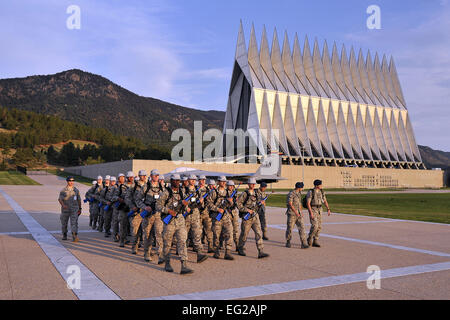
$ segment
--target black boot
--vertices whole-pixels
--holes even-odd
[[[173,272],[173,269],[170,264],[170,258],[166,258],[165,261],[165,268],[164,268],[166,272]]]
[[[264,258],[269,256],[269,254],[265,253],[261,250],[262,251],[259,251],[258,255],[258,259]]]
[[[193,273],[193,270],[188,268],[187,265],[186,261],[181,261],[181,269],[180,274],[186,274]]]
[[[79,240],[77,235],[78,234],[73,232],[72,234],[73,240],[73,242],[78,242]]]
[[[288,248],[291,248],[291,245],[290,240],[287,240],[286,243],[286,245],[284,245]]]
[[[158,260],[158,265],[159,265],[165,262],[165,260],[161,257],[159,257]]]
[[[62,241],[63,240],[67,240],[67,233],[63,233]]]
[[[200,263],[204,261],[208,258],[208,256],[200,253],[197,253],[197,263]]]
[[[225,252],[225,254],[224,259],[227,260],[234,260],[234,258],[227,249]]]
[[[216,249],[214,253],[214,256],[212,256],[216,259],[220,259],[220,256],[219,249]]]
[[[246,256],[246,254],[243,248],[244,247],[239,247],[238,250],[238,254],[241,256]]]

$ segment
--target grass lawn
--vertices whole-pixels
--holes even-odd
[[[443,223],[450,223],[450,193],[428,193],[424,194],[352,194],[326,195],[332,212],[361,215],[382,217],[398,219],[425,221]],[[286,195],[273,194],[268,197],[267,206],[286,207]]]
[[[21,172],[11,171],[0,171],[0,185],[40,185],[39,183],[33,180],[22,173]]]
[[[70,176],[74,177],[75,181],[76,182],[81,183],[88,186],[92,186],[92,181],[93,179],[82,176],[72,174],[67,172],[61,171],[57,169],[47,169],[46,171],[52,174],[54,174],[61,177],[66,178],[69,176]]]

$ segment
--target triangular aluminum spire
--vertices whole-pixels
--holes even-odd
[[[303,58],[301,53],[298,38],[296,33],[295,37],[292,57],[294,66],[295,73],[297,77],[304,89],[308,94],[309,95],[318,95],[313,88],[309,83],[306,76],[303,63]]]
[[[327,127],[329,136],[331,143],[334,148],[335,154],[335,156],[338,156],[343,159],[345,158],[338,132],[335,114],[335,112],[332,104],[329,100],[328,103],[323,103],[324,110],[328,111]],[[336,154],[337,151],[338,154]]]
[[[348,92],[352,95],[353,99],[350,99],[358,102],[362,100],[359,96],[353,83],[350,67],[349,62],[347,55],[346,50],[344,45],[342,45],[340,62],[341,64],[341,69],[342,73]]]
[[[401,142],[406,156],[408,157],[408,161],[413,162],[415,162],[411,146],[410,145],[408,140],[406,131],[405,126],[405,121],[403,118],[402,113],[406,111],[400,111],[399,114],[398,125],[398,129],[400,137]]]
[[[303,104],[302,100],[303,99],[299,96],[290,95],[290,102],[293,114],[295,115],[295,128],[297,136],[301,145],[300,147],[304,147],[307,154],[311,157],[313,157],[313,155],[308,134],[305,117],[305,110],[309,113],[308,105],[309,97],[304,97],[305,104]]]
[[[337,123],[337,129],[342,146],[351,159],[355,158],[351,143],[348,132],[346,123],[346,119],[344,114],[343,111],[342,104],[343,103],[339,102],[338,110]]]
[[[332,65],[326,40],[325,39],[324,43],[322,55],[322,63],[325,76],[327,82],[331,91],[333,91],[334,96],[338,99],[345,99],[345,97],[342,97],[339,91],[340,91],[338,87],[334,78]]]
[[[318,131],[317,124],[315,117],[311,99],[312,98],[308,99],[308,107],[306,124],[308,135],[310,139],[311,147],[312,147],[316,150],[318,155],[322,158],[324,157]],[[302,103],[303,105],[303,100]]]
[[[403,93],[401,87],[397,72],[394,61],[392,55],[391,57],[389,67],[389,71],[392,81],[392,83],[394,87],[395,93],[398,99],[402,104],[405,109],[406,109],[406,104]]]
[[[284,117],[284,126],[286,134],[286,138],[296,153],[297,157],[301,155],[301,151],[299,143],[299,139],[296,133],[295,123],[292,108],[291,102],[291,98],[288,94],[286,97],[286,107]]]
[[[381,124],[380,116],[378,114],[378,110],[383,110],[379,108],[381,107],[375,107],[373,119],[373,126],[376,140],[379,147],[380,152],[386,161],[391,161],[391,157],[390,157],[386,143],[386,140],[383,134],[383,130]]]
[[[281,109],[280,106],[280,94],[277,93],[275,96],[274,110],[273,114],[272,129],[277,129],[278,131],[278,135],[275,134],[275,135],[279,142],[280,148],[283,153],[288,156],[290,156],[289,150],[286,139],[285,133],[284,122]],[[287,98],[287,94],[281,94],[283,95],[282,99],[285,100]],[[283,103],[284,107],[286,106],[286,102],[284,101]]]
[[[422,160],[416,141],[412,126],[409,118],[409,114],[407,112],[406,115],[406,131],[408,138],[408,140],[412,149],[412,151],[416,159],[420,162],[422,162]]]
[[[248,61],[248,56],[244,34],[242,23],[242,21],[241,20],[239,29],[237,42],[235,55],[235,59],[237,63],[241,69],[243,73],[250,85],[251,86],[252,85],[252,81],[249,68]]]
[[[399,160],[406,161],[407,161],[400,139],[400,136],[396,122],[394,111],[396,109],[390,109],[390,127],[392,138],[393,136],[394,145],[399,156]]]
[[[272,123],[271,119],[272,115],[269,109],[269,104],[268,100],[267,91],[264,91],[263,96],[261,115],[260,122],[260,126],[262,134],[263,140],[265,143],[267,149],[267,146],[271,149],[266,152],[269,154],[269,153],[274,151],[273,149],[272,151],[273,146],[277,146],[274,139],[271,129],[272,129]]]
[[[296,89],[290,83],[286,77],[282,60],[276,28],[274,29],[273,38],[271,52],[271,60],[277,84],[278,89],[280,92],[282,87],[284,91],[296,93]]]
[[[249,133],[249,135],[257,146],[259,151],[263,155],[267,154],[266,146],[263,142],[262,135],[260,129],[260,121],[256,105],[255,98],[255,93],[252,89],[249,108],[248,122],[247,125],[247,130]]]
[[[330,136],[327,127],[326,119],[322,102],[322,99],[320,99],[319,104],[317,122],[317,128],[320,140],[322,144],[324,151],[328,152],[329,158],[335,158],[335,157],[330,139]]]
[[[270,55],[266,31],[264,26],[261,38],[260,51],[260,62],[263,70],[263,74],[264,78],[265,88],[271,90],[277,90],[277,88],[274,77]]]
[[[387,60],[385,55],[383,55],[382,63],[382,67],[381,67],[387,90],[389,95],[391,99],[394,103],[396,107],[400,108],[403,105],[398,100],[396,95],[394,89],[389,71]]]
[[[379,105],[382,106],[389,106],[387,102],[385,100],[379,89],[377,79],[374,68],[374,64],[372,62],[370,51],[368,51],[366,58],[366,69],[368,77],[372,92],[380,103]]]
[[[358,134],[356,128],[355,122],[356,116],[353,115],[353,112],[350,103],[341,102],[342,107],[344,112],[347,116],[347,130],[351,143],[352,147],[354,151],[354,157],[358,159],[364,159],[360,142],[359,141]]]
[[[296,76],[290,48],[287,32],[285,32],[282,54],[282,62],[287,79],[290,83],[288,86],[292,85],[295,89],[297,93],[305,94],[309,94],[307,92],[299,81]]]
[[[313,63],[310,49],[308,39],[306,36],[305,39],[303,53],[303,63],[305,74],[309,82],[312,86],[317,94],[321,97],[328,97],[321,88],[317,82]]]
[[[365,111],[365,125],[367,138],[372,151],[372,155],[379,160],[383,160],[382,159],[379,148],[377,143],[375,134],[373,126],[372,118],[370,112],[369,107],[361,105],[360,104],[360,108],[363,114]]]
[[[251,33],[250,37],[248,54],[248,58],[253,87],[261,88],[265,89],[265,85],[263,79],[263,74],[262,69],[260,63],[259,53],[256,39],[255,35],[254,26],[252,25]]]
[[[339,87],[340,91],[343,95],[342,97],[341,95],[342,100],[346,100],[349,101],[351,100],[350,95],[351,97],[351,93],[349,93],[347,88],[345,82],[343,74],[341,67],[341,64],[339,56],[336,45],[336,43],[333,44],[332,55],[332,59],[331,61],[334,78],[338,87]]]
[[[315,76],[317,80],[318,85],[320,85],[322,90],[325,92],[327,98],[338,98],[334,95],[332,96],[328,87],[323,67],[319,48],[318,43],[316,38],[314,42],[313,55],[313,63]]]
[[[399,161],[397,151],[396,151],[392,136],[388,119],[386,112],[386,108],[383,108],[382,124],[383,134],[386,140],[387,147],[390,154],[391,161]]]
[[[381,65],[378,57],[378,53],[375,54],[374,63],[374,70],[379,90],[385,101],[388,105],[385,105],[385,107],[395,107],[389,96],[389,94],[385,84],[384,77],[381,70]]]
[[[367,156],[366,160],[374,160],[372,154],[372,152],[366,133],[364,121],[362,117],[362,114],[360,105],[358,104],[356,108],[356,129],[362,150],[364,151]]]
[[[359,52],[357,64],[360,77],[362,86],[366,95],[367,96],[369,101],[368,102],[374,105],[381,105],[381,104],[373,93],[368,76],[362,51],[361,48]]]
[[[351,47],[349,61],[349,65],[353,83],[355,87],[355,88],[362,100],[360,100],[357,102],[367,104],[368,100],[364,92],[364,90],[362,86],[360,77],[357,65],[355,53],[353,47]]]

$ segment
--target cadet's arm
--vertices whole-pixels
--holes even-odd
[[[324,202],[325,206],[326,205],[328,216],[332,215],[331,214],[331,213],[328,202],[327,201],[325,197]]]
[[[307,197],[307,208],[310,215],[311,220],[312,219],[314,218],[313,215],[311,205],[311,198],[313,197],[309,197],[308,199]]]

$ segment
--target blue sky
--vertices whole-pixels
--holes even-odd
[[[280,39],[286,29],[292,46],[295,31],[302,41],[306,34],[312,41],[316,36],[321,46],[324,40],[346,46],[394,56],[418,143],[450,152],[450,136],[448,126],[450,119],[450,0],[380,1],[351,0],[339,1],[248,1],[207,1],[201,0],[179,1],[118,1],[42,0],[26,1],[16,0],[0,2],[0,36],[4,46],[0,51],[0,78],[20,77],[37,74],[50,74],[73,68],[77,68],[101,75],[138,94],[157,98],[185,106],[206,110],[225,110],[239,24],[242,18],[247,42],[252,22],[254,23],[258,42],[265,24],[271,42],[274,26]],[[374,4],[381,8],[381,30],[370,30],[366,27],[367,7]],[[66,26],[67,15],[66,10],[69,5],[78,5],[81,10],[81,30],[69,30]]]

